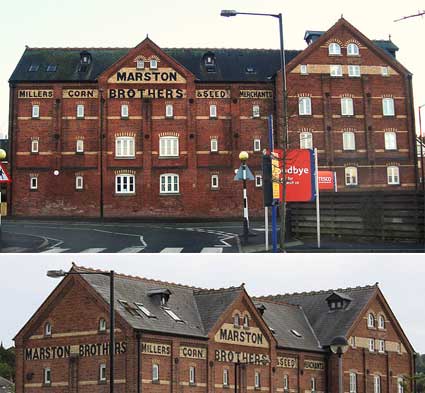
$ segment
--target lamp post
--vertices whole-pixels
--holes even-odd
[[[421,120],[421,110],[424,106],[425,108],[425,104],[424,104],[420,106],[419,105],[418,110],[419,126],[420,132],[419,141],[420,139],[420,144],[421,164],[421,175],[422,191],[425,192],[424,171],[424,161],[423,142],[423,138]]]
[[[249,156],[246,151],[242,151],[239,155],[239,159],[241,160],[242,173],[243,187],[243,234],[244,242],[246,243],[248,242],[249,230],[248,206],[247,190],[246,185],[247,187],[247,168],[246,161],[248,160]]]
[[[115,343],[115,338],[114,333],[115,327],[114,304],[114,271],[112,270],[108,272],[78,272],[74,271],[66,272],[62,270],[50,270],[47,272],[47,276],[53,278],[58,278],[63,277],[71,275],[95,274],[100,275],[109,276],[110,280],[110,308],[109,312],[110,322],[110,340],[109,351],[110,371],[109,392],[114,393],[114,365]]]
[[[273,17],[278,19],[279,23],[280,53],[280,69],[282,76],[282,132],[281,145],[283,153],[283,158],[282,156],[283,163],[282,167],[286,168],[286,156],[288,141],[288,126],[287,103],[286,71],[283,32],[282,14],[256,13],[240,12],[233,10],[222,10],[220,15],[226,17],[232,17],[238,15],[265,16]],[[280,246],[283,250],[286,234],[286,172],[285,168],[282,181],[283,182],[280,224]]]
[[[1,211],[2,205],[2,185],[0,182],[0,250],[2,247],[2,215]],[[0,162],[6,158],[6,151],[2,149],[0,149]]]
[[[342,355],[347,351],[349,346],[347,341],[345,337],[341,336],[338,336],[333,339],[331,343],[330,348],[332,352],[333,353],[338,355],[338,391],[339,393],[343,393],[343,380],[342,359]]]

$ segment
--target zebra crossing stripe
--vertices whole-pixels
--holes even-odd
[[[145,247],[128,247],[116,252],[119,253],[137,253],[143,250],[144,250]]]
[[[67,251],[71,249],[67,248],[64,248],[56,247],[57,248],[52,248],[44,251],[41,253],[62,253]]]
[[[107,249],[105,248],[90,248],[80,251],[80,253],[99,253]]]
[[[221,247],[206,247],[201,250],[201,253],[221,253],[223,252],[223,248]]]
[[[183,249],[184,248],[164,248],[164,249],[159,252],[161,253],[181,253]]]

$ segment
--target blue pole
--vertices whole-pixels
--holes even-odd
[[[274,204],[273,203],[272,210],[272,249],[274,253],[277,253],[277,206]]]

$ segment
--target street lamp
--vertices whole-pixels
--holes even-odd
[[[422,191],[425,192],[424,173],[424,161],[423,142],[423,138],[421,120],[421,108],[425,107],[425,104],[424,104],[420,106],[419,105],[418,110],[419,126],[420,132],[419,141],[420,139],[420,144],[421,164],[421,175]]]
[[[345,337],[341,336],[336,336],[332,341],[330,345],[330,348],[333,353],[338,355],[338,391],[339,393],[343,393],[343,380],[342,359],[342,355],[346,352],[347,352],[349,345]]]
[[[239,155],[239,159],[241,160],[242,173],[243,187],[243,236],[245,244],[248,242],[249,230],[248,206],[247,189],[246,187],[247,183],[247,167],[246,162],[249,158],[249,154],[245,151],[241,151]]]
[[[2,206],[2,185],[0,182],[0,250],[2,247],[2,219],[1,221],[2,216],[1,212]],[[6,158],[6,151],[2,149],[0,149],[0,162]]]
[[[280,69],[282,76],[282,114],[283,118],[282,127],[282,144],[283,158],[282,156],[283,164],[282,168],[286,168],[286,156],[288,141],[288,126],[287,103],[286,73],[286,70],[283,33],[282,14],[256,13],[239,12],[235,10],[222,10],[220,15],[224,17],[232,17],[238,15],[267,16],[277,18],[279,21],[280,43]],[[283,250],[285,241],[286,231],[286,170],[284,169],[282,195],[280,231],[280,246]]]
[[[96,272],[86,271],[82,272],[72,271],[66,272],[62,270],[47,270],[47,276],[51,278],[57,278],[64,277],[68,275],[72,275],[95,274],[100,275],[109,276],[110,280],[110,308],[109,312],[110,320],[110,340],[109,351],[110,371],[109,392],[114,393],[114,364],[115,342],[114,329],[115,331],[114,305],[114,271],[112,270],[108,272]]]

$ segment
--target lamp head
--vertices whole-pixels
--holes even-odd
[[[244,151],[242,151],[241,153],[240,151],[239,158],[242,162],[243,162],[247,161],[249,156],[248,152]]]
[[[6,158],[6,151],[2,149],[0,149],[0,160],[2,160]]]
[[[230,17],[235,16],[237,15],[237,11],[233,10],[222,10],[220,14],[221,16],[226,17]]]
[[[331,351],[335,354],[341,355],[345,353],[348,349],[349,345],[348,342],[345,337],[341,336],[336,336],[332,341],[330,345],[330,347]]]

